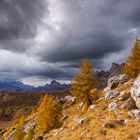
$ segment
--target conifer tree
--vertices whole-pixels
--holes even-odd
[[[45,95],[41,104],[38,110],[37,120],[38,128],[38,133],[40,134],[44,134],[42,133],[47,132],[51,129],[57,126],[61,123],[60,120],[61,113],[62,111],[62,107],[59,101],[55,100],[54,102],[53,99],[51,96],[47,95]]]
[[[140,72],[140,45],[139,40],[136,40],[134,46],[131,51],[131,55],[129,56],[127,61],[126,62],[124,69],[124,73],[131,78],[133,78],[133,79],[137,77]]]
[[[14,134],[13,140],[23,140],[25,134],[24,133],[22,129],[23,127],[24,122],[25,124],[25,117],[24,116],[20,116],[22,117],[18,120],[18,124],[17,124],[15,129]]]
[[[75,74],[74,81],[74,82],[72,86],[71,91],[72,95],[76,97],[78,103],[79,102],[85,102],[89,104],[92,102],[90,98],[90,92],[94,87],[95,86],[94,79],[94,72],[92,71],[93,65],[90,63],[89,62],[86,58],[85,60],[83,60],[81,65],[80,67],[80,71],[76,76]]]

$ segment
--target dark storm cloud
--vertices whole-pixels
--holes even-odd
[[[50,78],[71,77],[83,58],[87,58],[91,60],[91,62],[95,63],[95,68],[108,68],[110,62],[123,62],[129,53],[130,47],[136,36],[140,35],[140,0],[1,0],[0,5],[0,48],[7,51],[12,51],[11,58],[7,52],[4,52],[0,58],[0,64],[2,68],[0,71],[7,71],[12,73],[16,72],[26,76],[34,75],[48,77]],[[1,61],[6,61],[6,65]],[[10,57],[10,63],[8,61]]]
[[[40,23],[40,19],[44,13],[45,8],[46,8],[44,4],[45,4],[44,0],[1,0],[0,3],[0,39],[8,39],[21,37],[24,38],[28,38],[35,35],[35,32],[38,24]]]
[[[79,59],[87,58],[92,59],[101,59],[110,53],[118,52],[126,48],[124,45],[129,36],[128,30],[136,26],[131,23],[135,22],[132,15],[135,14],[138,8],[136,4],[138,4],[138,0],[134,1],[132,5],[130,0],[124,2],[120,1],[113,1],[109,0],[105,1],[102,0],[98,1],[94,1],[88,0],[86,1],[66,1],[63,8],[66,13],[63,21],[62,30],[62,34],[57,33],[54,37],[56,38],[53,46],[50,47],[49,51],[44,51],[44,49],[39,53],[44,61],[56,62],[75,61]],[[49,44],[45,43],[44,48],[49,47]],[[126,10],[122,5],[126,4]]]
[[[107,54],[112,52],[116,52],[122,50],[124,45],[123,43],[124,43],[122,38],[118,36],[112,35],[108,33],[104,32],[104,33],[94,35],[94,34],[89,36],[90,39],[88,41],[88,36],[85,36],[85,38],[81,39],[78,44],[62,44],[64,45],[57,49],[55,49],[55,51],[49,54],[44,56],[45,57],[47,57],[43,59],[52,62],[56,62],[63,61],[61,62],[70,61],[74,61],[80,59],[80,60],[84,58],[93,59],[97,59],[102,58]]]

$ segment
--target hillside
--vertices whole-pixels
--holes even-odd
[[[34,134],[35,140],[59,140],[57,139],[63,140],[67,140],[68,138],[71,140],[127,140],[139,140],[140,134],[139,130],[140,128],[140,123],[138,122],[140,119],[140,112],[138,109],[138,103],[132,95],[132,90],[140,79],[140,76],[135,82],[129,79],[123,75],[119,75],[109,79],[107,86],[100,94],[99,99],[94,102],[91,106],[87,108],[84,104],[75,104],[75,98],[71,96],[64,96],[63,99],[64,103],[63,104],[63,117],[62,115],[63,122],[62,126],[58,129],[54,129],[43,135],[37,136],[35,131],[37,130],[36,119],[37,113],[29,116],[26,120],[23,126],[23,130],[25,133],[32,128],[34,128]],[[8,140],[12,140],[12,134],[15,126],[11,126]],[[140,89],[140,86],[137,87]]]
[[[22,115],[28,116],[31,113],[32,109],[37,107],[39,102],[43,96],[47,94],[51,94],[53,96],[62,96],[62,97],[69,94],[69,92],[68,90],[65,90],[61,91],[50,93],[48,92],[33,93],[29,93],[11,92],[0,92],[0,127],[8,127],[12,120],[13,120],[20,117]]]

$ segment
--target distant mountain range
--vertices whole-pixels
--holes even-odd
[[[52,80],[50,84],[47,84],[43,86],[36,87],[28,85],[26,85],[19,81],[4,81],[0,80],[0,91],[10,91],[25,92],[46,92],[44,91],[52,92],[62,90],[68,89],[71,85],[69,84],[62,84],[54,80]]]

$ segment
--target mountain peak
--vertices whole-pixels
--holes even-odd
[[[55,86],[56,84],[56,86],[61,85],[60,83],[55,80],[52,80],[50,84],[51,85]]]

